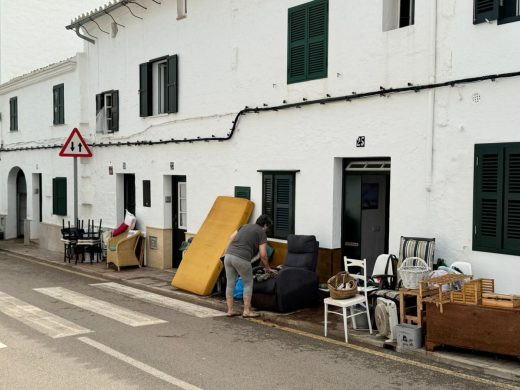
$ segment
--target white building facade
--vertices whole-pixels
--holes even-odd
[[[148,246],[148,265],[163,267],[177,266],[178,243],[186,232],[196,233],[217,195],[248,196],[256,204],[253,219],[264,211],[274,217],[273,242],[283,243],[288,233],[316,235],[320,243],[320,272],[322,278],[340,269],[341,256],[366,257],[372,264],[378,253],[398,253],[400,236],[436,238],[435,258],[471,262],[475,276],[495,278],[497,292],[518,293],[520,238],[516,193],[519,146],[517,133],[520,47],[516,46],[518,3],[486,8],[485,2],[406,0],[363,2],[333,0],[297,1],[162,1],[142,0],[139,5],[116,2],[75,20],[67,27],[85,36],[85,52],[71,60],[75,65],[62,74],[38,81],[26,86],[4,83],[0,88],[3,142],[0,151],[0,214],[7,214],[6,238],[15,237],[21,214],[13,203],[21,189],[16,186],[17,167],[26,177],[26,218],[31,220],[31,235],[47,248],[58,249],[61,220],[72,220],[72,160],[58,156],[59,147],[73,127],[79,128],[95,155],[79,163],[79,218],[103,219],[103,226],[114,228],[122,221],[125,208],[135,211],[139,228],[154,238],[154,247]],[[64,124],[54,125],[53,96],[48,90],[64,83]],[[42,109],[22,111],[22,103],[45,93],[52,98]],[[56,204],[56,178],[66,178],[66,209]],[[18,97],[18,130],[10,129],[12,97]],[[34,182],[42,177],[38,195]]]

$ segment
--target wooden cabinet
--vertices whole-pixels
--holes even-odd
[[[507,309],[477,305],[468,305],[451,303],[443,305],[443,314],[434,303],[426,303],[426,310],[427,325],[426,330],[426,349],[432,351],[436,346],[446,345],[488,352],[520,357],[520,308]]]

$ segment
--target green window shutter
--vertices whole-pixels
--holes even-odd
[[[58,116],[59,118],[58,109],[59,103],[58,90],[57,86],[54,86],[53,89],[53,124],[55,125],[59,123],[58,120],[59,122]]]
[[[119,100],[118,91],[112,91],[111,96],[112,94],[112,118],[111,127],[109,130],[113,132],[115,132],[119,130]]]
[[[167,105],[167,113],[178,113],[178,55],[168,56],[167,63],[167,82],[166,91],[167,97],[166,101]]]
[[[501,249],[502,237],[502,208],[504,165],[503,147],[495,144],[475,145],[475,166],[474,189],[474,217],[473,250],[497,251]]]
[[[58,122],[59,124],[63,124],[65,123],[64,118],[64,86],[65,85],[61,84],[58,89],[58,95],[59,99],[58,104],[58,114],[59,112],[58,118]]]
[[[306,4],[289,9],[288,17],[288,83],[293,83],[306,80],[307,72],[307,53],[306,51],[308,46],[307,35],[307,9]]]
[[[63,177],[53,178],[53,214],[67,216],[67,178]]]
[[[327,67],[328,57],[327,53],[328,49],[328,1],[320,1],[310,4],[308,11],[308,59],[308,73],[307,78],[312,79],[323,78],[327,76]]]
[[[53,86],[53,125],[60,124],[65,124],[64,117],[64,86],[65,85],[62,84]]]
[[[273,232],[275,238],[287,238],[287,235],[294,232],[294,175],[290,174],[276,174],[274,182],[274,216],[273,223],[274,221]]]
[[[242,198],[244,198],[250,200],[250,187],[239,186],[235,186],[234,189],[235,197]]]
[[[274,212],[273,214],[274,206],[274,198],[273,194],[274,188],[274,175],[270,173],[264,173],[263,178],[262,209],[262,214],[267,214],[274,221]]]
[[[511,146],[505,148],[505,179],[504,194],[504,218],[503,247],[506,250],[511,250],[520,251],[520,146]]]
[[[499,8],[499,0],[474,0],[474,13],[473,24],[477,24],[482,23],[488,21],[496,20],[498,18]]]
[[[10,100],[10,130],[14,130],[12,131],[18,130],[17,111],[17,97],[12,97]]]
[[[146,117],[152,115],[152,73],[152,68],[150,63],[144,63],[140,64],[139,71],[139,85],[140,107],[140,117]]]
[[[9,101],[10,111],[10,129],[11,131],[14,130],[14,102],[12,97]]]

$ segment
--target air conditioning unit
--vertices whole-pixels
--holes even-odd
[[[384,336],[389,338],[385,342],[391,342],[396,341],[396,330],[395,328],[398,322],[397,308],[395,302],[389,299],[383,298],[377,298],[377,302],[375,310],[375,316],[376,326],[380,335]]]

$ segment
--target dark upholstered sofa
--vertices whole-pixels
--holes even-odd
[[[288,235],[287,240],[288,250],[283,267],[276,276],[262,282],[255,281],[253,288],[252,304],[256,309],[282,312],[287,312],[315,305],[318,300],[318,278],[316,271],[319,243],[313,235]]]

